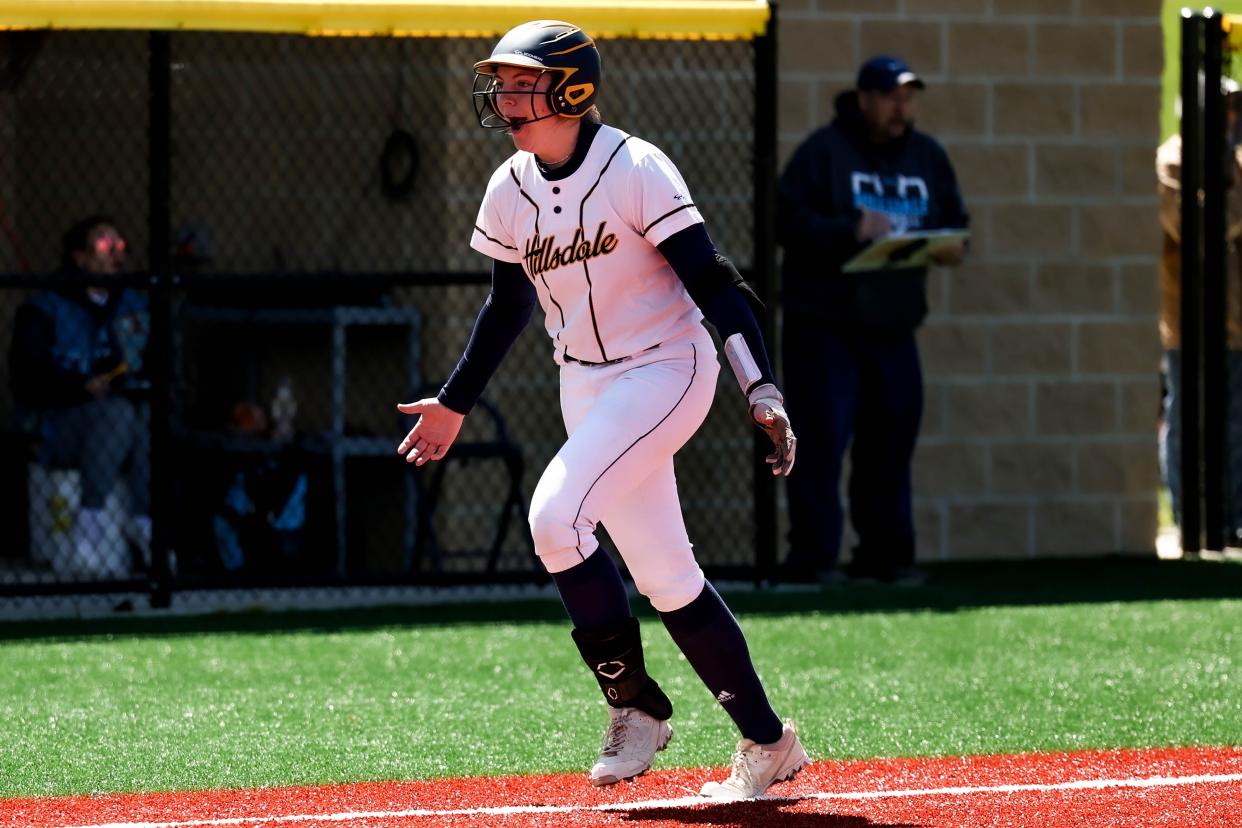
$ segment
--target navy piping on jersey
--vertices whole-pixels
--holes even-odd
[[[540,235],[539,223],[540,219],[540,208],[536,201],[524,191],[511,164],[509,169],[510,177],[518,189],[520,195],[528,201],[536,209],[535,226],[536,238]],[[549,299],[557,309],[561,319],[561,331],[565,329],[565,319],[563,309],[552,293],[551,289],[546,280],[546,276],[541,272],[540,279],[548,293]],[[559,330],[555,338],[559,341]],[[516,251],[518,248],[510,248]]]
[[[548,293],[550,301],[555,305],[561,318],[561,330],[563,331],[565,327],[565,320],[562,306],[556,301],[546,280],[546,277],[541,272],[540,279]],[[557,332],[556,339],[559,340],[559,331]]]
[[[630,136],[626,135],[613,151],[601,169],[596,179],[582,199],[579,210],[579,230],[583,237],[587,237],[584,222],[585,204],[598,186],[607,170],[616,156],[624,147]],[[593,287],[586,259],[581,261],[588,288],[588,303],[595,337],[601,353],[602,363],[610,361],[600,335],[593,300]]]
[[[594,334],[601,353],[601,361],[607,363],[611,361],[603,345],[596,319],[592,293],[593,285],[590,277],[589,268],[585,260],[582,263],[584,274],[588,287],[588,304],[591,316]]]
[[[645,433],[637,438],[612,461],[600,473],[584,493],[573,522],[575,529],[575,534],[578,539],[577,550],[581,560],[585,561],[586,557],[581,554],[581,538],[577,525],[585,501],[599,480],[636,445],[652,433],[667,420],[682,402],[690,390],[697,375],[697,346],[691,342],[692,356],[692,373],[688,384],[677,401],[663,417]]]
[[[683,210],[692,208],[696,205],[692,203],[688,203],[672,210],[656,219],[640,232],[645,237],[650,230],[657,224]]]
[[[511,164],[509,170],[511,178],[517,187],[520,194],[536,209],[535,226],[536,237],[540,234],[539,226],[540,218],[540,209],[538,203],[524,191],[516,174]]]
[[[488,240],[498,245],[507,249],[517,251],[516,247],[507,245],[492,237],[485,232],[477,225],[475,225],[474,230]]]

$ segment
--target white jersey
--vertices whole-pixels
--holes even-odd
[[[699,323],[703,316],[656,245],[675,233],[703,221],[677,168],[656,146],[602,124],[578,170],[561,180],[551,181],[543,176],[532,153],[519,150],[499,167],[490,180],[472,235],[471,247],[495,259],[522,265],[535,287],[545,315],[545,327],[555,343],[555,362],[563,365],[566,356],[585,362],[606,362],[633,355],[681,336]]]

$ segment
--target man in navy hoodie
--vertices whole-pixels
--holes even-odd
[[[885,236],[921,230],[967,227],[968,220],[952,166],[943,148],[933,138],[913,128],[915,97],[925,84],[901,59],[881,55],[862,64],[855,88],[837,96],[834,121],[812,133],[792,156],[780,180],[778,235],[785,252],[782,271],[784,314],[783,352],[787,409],[793,421],[806,424],[799,435],[799,473],[788,478],[790,549],[782,569],[786,580],[833,579],[845,522],[839,492],[844,454],[852,439],[849,491],[850,516],[860,542],[845,573],[851,578],[905,584],[922,582],[922,573],[914,567],[915,543],[910,470],[922,412],[923,389],[915,332],[926,316],[926,267],[843,274],[842,266],[871,242]],[[951,245],[933,254],[935,264],[959,264],[964,247]]]

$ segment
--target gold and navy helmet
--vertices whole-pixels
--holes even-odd
[[[553,80],[545,92],[550,114],[544,117],[580,118],[594,107],[601,80],[601,60],[593,39],[578,27],[562,21],[539,20],[525,23],[513,28],[500,39],[489,58],[476,62],[473,97],[480,124],[486,128],[506,128],[510,126],[497,107],[497,68],[503,66],[518,67],[551,74]],[[534,95],[543,93],[530,92],[533,113]]]

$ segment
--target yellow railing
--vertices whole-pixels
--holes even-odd
[[[361,0],[357,2],[308,2],[304,0],[0,0],[0,29],[78,29],[213,30],[298,33],[327,36],[386,35],[416,37],[460,37],[497,35],[524,21],[545,18],[570,20],[596,37],[618,37],[749,40],[765,31],[770,14],[766,0],[543,0],[536,2],[476,2],[472,0]]]

